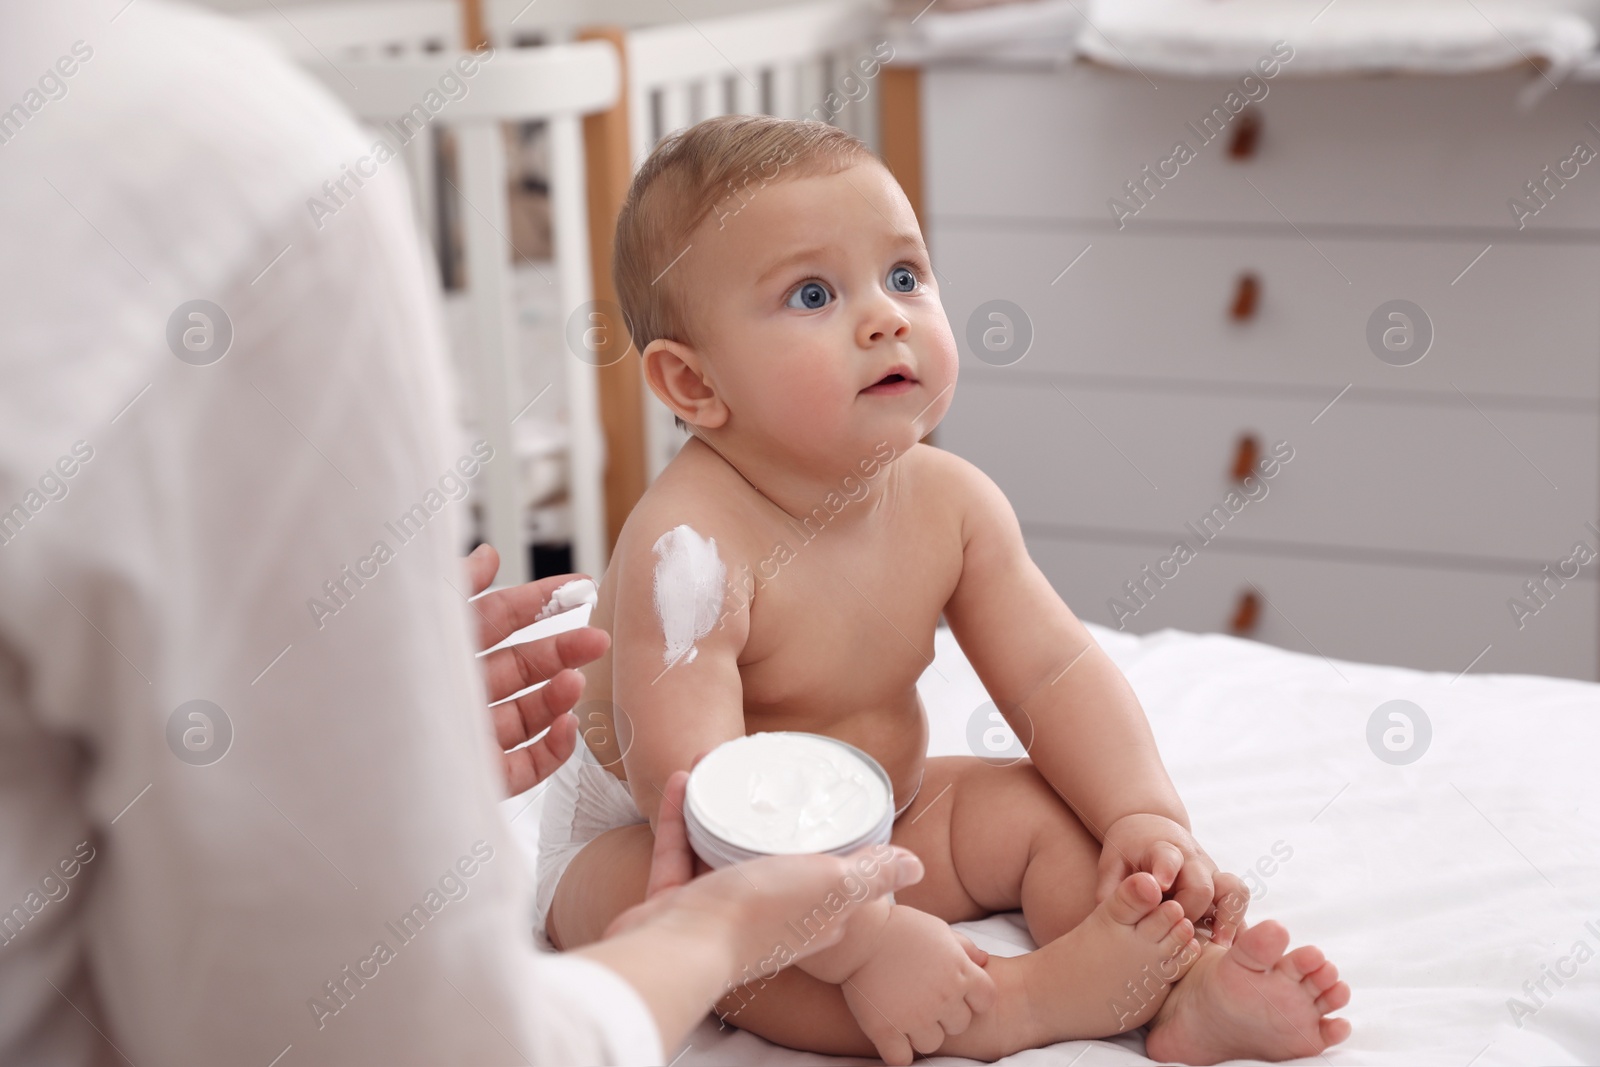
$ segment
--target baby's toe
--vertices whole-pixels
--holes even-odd
[[[1178,924],[1186,921],[1182,906],[1173,899],[1163,902],[1137,923],[1136,930],[1140,937],[1152,943],[1158,943],[1164,940]]]
[[[1320,949],[1315,946],[1307,945],[1296,949],[1286,955],[1279,965],[1280,969],[1293,981],[1297,982],[1324,966],[1326,958]]]
[[[1183,952],[1195,940],[1193,923],[1186,918],[1180,920],[1159,943],[1158,949],[1164,961]],[[1198,948],[1194,954],[1194,958],[1198,958]]]
[[[1275,920],[1265,920],[1240,932],[1228,952],[1228,958],[1253,971],[1264,972],[1278,963],[1288,945],[1289,937],[1287,929]]]
[[[1333,985],[1316,999],[1315,1006],[1319,1012],[1325,1014],[1342,1009],[1349,1003],[1351,995],[1350,987],[1345,983],[1341,981]]]
[[[1336,966],[1330,962],[1325,962],[1320,966],[1306,974],[1301,983],[1308,988],[1314,997],[1325,992],[1338,981],[1338,971]]]
[[[1202,954],[1201,944],[1193,935],[1192,925],[1186,920],[1159,946],[1165,954],[1158,968],[1159,975],[1168,982],[1176,982],[1185,976]],[[1179,940],[1186,935],[1187,940]]]
[[[1325,1043],[1325,1047],[1338,1044],[1349,1038],[1352,1028],[1348,1020],[1342,1019],[1326,1019],[1320,1020],[1320,1035]]]

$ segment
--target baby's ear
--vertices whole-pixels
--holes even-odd
[[[703,372],[703,363],[699,354],[689,345],[669,339],[659,338],[650,343],[642,353],[646,380],[652,392],[680,418],[691,425],[707,429],[717,429],[726,422],[729,412],[710,380]]]

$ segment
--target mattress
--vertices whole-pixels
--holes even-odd
[[[1352,1038],[1315,1061],[1336,1065],[1600,1064],[1600,684],[1525,676],[1456,676],[1329,660],[1224,636],[1164,632],[1138,637],[1091,625],[1095,637],[1125,672],[1148,713],[1163,756],[1189,809],[1197,838],[1223,868],[1252,875],[1251,919],[1280,919],[1299,943],[1319,944],[1352,987]],[[969,754],[967,723],[989,698],[948,630],[938,630],[935,661],[918,685],[931,719],[931,754]],[[676,1065],[868,1063],[785,1050],[707,1017]],[[1006,1058],[1019,1067],[1148,1063],[1138,1034],[1107,1041],[1063,1043]],[[1007,914],[959,926],[989,952],[1011,956],[1034,947],[1018,914]],[[506,802],[524,843],[536,837],[538,796]],[[973,1062],[934,1055],[928,1064]]]

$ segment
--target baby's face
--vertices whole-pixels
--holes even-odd
[[[716,390],[731,412],[722,433],[773,456],[852,465],[885,439],[903,453],[940,421],[952,399],[958,357],[917,221],[900,187],[881,164],[870,160],[831,175],[789,179],[782,175],[764,187],[752,182],[742,197],[724,201],[693,235],[695,261],[686,282],[695,342]]]

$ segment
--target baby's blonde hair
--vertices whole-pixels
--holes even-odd
[[[676,260],[689,244],[689,236],[712,212],[727,225],[737,224],[730,217],[772,181],[834,173],[859,162],[875,158],[865,144],[852,134],[823,122],[736,114],[708,119],[663,138],[635,175],[617,220],[613,260],[613,282],[635,346],[641,353],[652,341],[662,338],[689,343],[684,290],[674,280]]]

